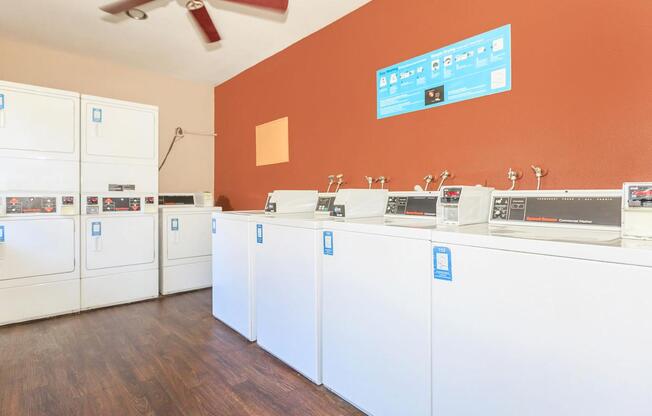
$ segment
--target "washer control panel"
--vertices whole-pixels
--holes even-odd
[[[434,195],[410,195],[408,193],[401,195],[390,195],[387,202],[385,215],[428,216],[436,216],[437,204],[438,196]]]

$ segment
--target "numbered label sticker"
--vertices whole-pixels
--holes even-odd
[[[330,231],[324,231],[323,234],[323,254],[326,255],[333,256],[334,251],[333,248],[333,233]]]
[[[172,220],[171,218],[171,230],[174,231],[178,231],[179,229],[179,221],[177,218],[173,218]]]
[[[451,250],[447,247],[434,247],[433,250],[434,278],[441,280],[452,281],[453,276],[452,271]]]
[[[102,113],[102,109],[97,108],[93,108],[92,111],[92,121],[96,123],[101,123],[102,121],[103,116]]]
[[[5,241],[5,226],[0,225],[0,243],[4,243]]]
[[[0,110],[4,110],[5,106],[5,96],[4,94],[0,94]]]
[[[212,233],[215,234],[216,234],[216,219],[213,218],[212,221]]]
[[[258,245],[263,243],[263,225],[261,224],[257,224],[256,227],[256,235]]]
[[[93,237],[97,237],[101,236],[102,232],[101,222],[92,222],[91,230],[92,236]]]

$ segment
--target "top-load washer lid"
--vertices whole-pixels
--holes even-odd
[[[542,227],[534,229],[530,227],[518,226],[489,226],[489,235],[526,239],[551,241],[612,246],[620,246],[620,233],[617,231],[608,231],[588,229],[589,230],[565,229]]]

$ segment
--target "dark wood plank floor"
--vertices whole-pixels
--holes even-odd
[[[0,328],[0,416],[45,415],[49,416],[98,415],[216,415],[225,416],[254,415],[258,416],[361,415],[358,411],[322,387],[316,386],[212,317],[210,289],[152,301],[116,307],[30,323]]]

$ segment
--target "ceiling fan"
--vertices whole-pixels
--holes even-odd
[[[218,42],[221,38],[206,8],[204,0],[188,0],[185,6],[202,30],[208,43]],[[100,9],[111,14],[119,14],[155,0],[119,0],[101,7]],[[252,5],[282,11],[286,11],[288,7],[288,0],[228,0],[233,2]]]

